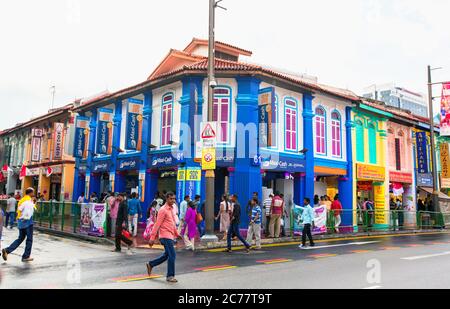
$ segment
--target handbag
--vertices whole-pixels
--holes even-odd
[[[151,233],[154,225],[154,222],[150,219],[149,219],[145,230],[143,234],[143,238],[146,240],[149,240],[150,238]]]
[[[203,218],[200,212],[198,212],[196,216],[196,223],[197,225],[201,223],[203,220]]]
[[[121,234],[122,234],[123,237],[131,241],[132,239],[131,235],[128,230],[124,229],[123,229]]]

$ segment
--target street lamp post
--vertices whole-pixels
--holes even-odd
[[[209,30],[208,53],[208,115],[207,120],[212,123],[213,119],[213,109],[214,89],[217,85],[215,78],[215,9],[222,0],[217,1],[215,0],[209,0]],[[215,170],[208,170],[205,172],[206,184],[205,217],[205,228],[206,226],[205,234],[202,238],[202,241],[209,242],[215,242],[219,240],[214,233],[214,216],[215,188]]]
[[[432,69],[431,66],[427,66],[428,76],[428,95],[429,105],[430,127],[430,132],[431,154],[432,165],[433,181],[433,186],[432,203],[433,207],[432,211],[437,212],[439,211],[439,196],[440,188],[438,180],[437,167],[436,151],[435,138],[434,121],[433,102],[432,86],[433,86],[431,73]]]

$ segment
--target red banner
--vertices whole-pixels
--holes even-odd
[[[441,124],[440,122],[441,130],[440,135],[443,136],[450,136],[450,82],[448,82],[443,84],[443,87],[441,101]]]

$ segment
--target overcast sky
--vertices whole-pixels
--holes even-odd
[[[144,81],[171,48],[183,49],[195,37],[206,38],[208,27],[208,0],[40,0],[0,1],[0,130],[45,113],[51,106],[51,86],[56,85],[55,107],[70,103],[75,98],[89,97],[106,89],[113,91]],[[221,3],[228,8],[227,12],[219,10],[217,16],[217,39],[254,51],[252,61],[316,76],[319,82],[350,89],[362,95],[362,88],[375,83],[393,82],[416,91],[426,92],[426,65],[443,66],[444,70],[434,72],[435,80],[450,80],[450,0],[313,0],[225,0]]]

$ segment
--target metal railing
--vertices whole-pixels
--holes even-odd
[[[327,212],[326,229],[328,234],[341,233],[363,232],[384,231],[417,230],[444,229],[450,224],[450,213],[446,213],[423,211],[403,211],[395,210],[377,211],[355,210],[340,210],[341,224],[336,228],[337,217],[335,216],[336,212],[331,210]],[[293,221],[293,212],[291,212],[291,231],[295,232]]]
[[[80,225],[81,205],[77,203],[63,202],[56,202],[51,201],[47,202],[38,202],[36,211],[33,218],[36,226],[38,226],[60,231],[74,233],[78,233]]]

